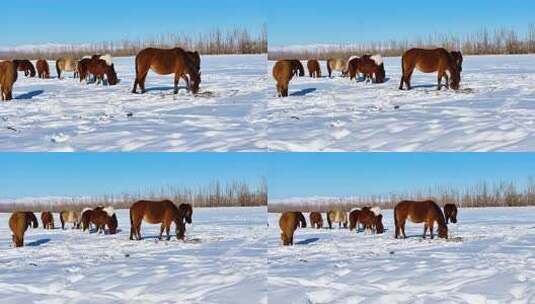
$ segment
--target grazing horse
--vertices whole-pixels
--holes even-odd
[[[185,222],[191,224],[191,217],[193,212],[191,204],[180,204],[178,208],[176,206],[171,200],[155,201],[141,200],[136,202],[131,206],[130,211],[131,230],[130,235],[130,240],[136,239],[141,241],[141,233],[140,235],[141,224],[143,220],[151,224],[156,224],[161,223],[161,228],[159,237],[160,241],[165,228],[167,235],[167,240],[170,240],[170,236],[169,232],[171,223],[174,222],[176,227],[176,235],[177,239],[184,239],[185,229]]]
[[[327,222],[328,220],[329,229],[332,229],[332,223],[338,223],[340,228],[343,223],[344,228],[347,228],[347,215],[345,211],[338,209],[334,210],[331,210],[327,212]]]
[[[363,208],[359,213],[357,222],[362,224],[364,226],[364,230],[369,230],[375,233],[384,233],[384,227],[382,223],[382,214],[380,213],[380,209],[375,208]],[[358,228],[357,231],[358,233]]]
[[[36,76],[36,72],[35,68],[31,62],[28,60],[24,59],[22,60],[13,60],[13,62],[17,64],[17,70],[19,71],[23,71],[25,76],[28,77],[34,77]]]
[[[44,229],[54,229],[54,221],[53,214],[50,212],[41,212],[41,218],[42,224]]]
[[[446,224],[450,221],[453,223],[457,223],[457,208],[455,204],[448,203],[450,204],[444,204],[444,212],[446,223]]]
[[[383,60],[381,55],[377,54],[375,55],[363,55],[358,62],[358,71],[364,74],[365,80],[368,81],[378,83],[384,83],[385,79],[385,72]]]
[[[296,212],[299,226],[301,228],[306,228],[306,220],[302,212]]]
[[[398,203],[394,209],[394,220],[396,229],[395,232],[395,238],[400,238],[400,231],[404,238],[406,238],[405,229],[405,221],[408,219],[414,223],[424,223],[424,229],[423,238],[425,238],[427,230],[429,227],[431,238],[432,240],[434,238],[433,231],[434,222],[437,222],[438,226],[438,236],[441,238],[448,238],[448,228],[442,211],[438,205],[432,200],[425,201],[402,201]]]
[[[9,220],[9,226],[13,234],[12,239],[15,247],[24,247],[24,234],[28,227],[38,228],[38,224],[37,219],[32,212],[14,212],[11,216]]]
[[[323,219],[321,213],[317,212],[311,212],[309,216],[310,220],[310,224],[312,228],[317,227],[315,228],[319,229],[323,227]]]
[[[272,72],[272,74],[277,83],[276,87],[277,89],[278,97],[288,97],[288,85],[290,81],[294,75],[304,76],[304,69],[300,61],[296,60],[280,60],[275,63]]]
[[[178,94],[178,87],[179,79],[183,78],[186,82],[187,89],[194,94],[198,93],[201,80],[200,65],[200,56],[195,52],[187,52],[180,48],[167,49],[147,48],[142,50],[137,54],[135,62],[136,70],[136,77],[132,93],[137,93],[138,84],[143,94],[145,91],[145,79],[150,68],[159,75],[174,74],[174,94]]]
[[[115,234],[118,225],[117,218],[115,214],[114,208],[110,206],[105,208],[99,206],[93,209],[86,208],[82,213],[82,221],[83,231],[88,230],[91,232],[90,229],[91,224],[94,224],[96,228],[96,232],[101,233],[106,233],[105,228],[107,225],[108,227],[109,234]]]
[[[462,68],[463,58],[462,53],[459,51],[451,51],[450,53],[453,58],[455,63],[456,63],[459,73],[462,72]]]
[[[39,78],[47,79],[50,78],[50,72],[49,65],[47,61],[43,59],[39,59],[36,63],[37,73]]]
[[[118,81],[117,75],[113,63],[109,64],[112,60],[107,58],[101,59],[105,56],[96,55],[91,58],[84,58],[78,62],[78,69],[80,77],[80,82],[85,81],[89,74],[94,75],[96,80],[97,86],[104,79],[104,75],[106,75],[107,83],[109,85],[117,85]]]
[[[309,72],[310,77],[315,78],[320,78],[321,76],[321,71],[320,64],[318,60],[312,59],[314,60],[308,60],[307,63],[307,68]]]
[[[358,82],[359,75],[359,71],[360,57],[354,56],[353,55],[347,63],[346,69],[348,74],[350,78],[350,80],[356,79]]]
[[[16,82],[18,74],[17,73],[17,64],[11,61],[2,61],[0,64],[0,80],[1,100],[8,101],[12,99],[12,92],[13,84]]]
[[[69,211],[61,211],[60,213],[60,217],[61,225],[62,229],[65,229],[65,223],[71,223],[73,224],[72,229],[80,229],[81,217],[81,216],[80,212],[71,210]]]
[[[63,57],[65,58],[61,58],[56,61],[56,68],[57,74],[59,79],[61,79],[61,75],[62,71],[69,72],[74,72],[73,76],[75,79],[78,75],[78,72],[77,61],[71,57]]]
[[[281,240],[285,246],[289,245],[293,245],[293,238],[295,230],[298,228],[299,217],[298,212],[286,212],[281,215],[279,222],[279,226],[281,230]]]
[[[357,233],[359,230],[359,226],[358,228],[359,223],[359,219],[360,213],[363,211],[359,208],[354,208],[356,209],[351,210],[349,214],[349,228],[351,232],[354,229],[356,229]]]
[[[458,64],[452,54],[443,48],[431,49],[424,49],[414,48],[405,52],[402,57],[402,76],[399,88],[402,91],[404,83],[409,91],[411,88],[411,77],[415,68],[422,72],[427,73],[437,72],[437,90],[440,90],[442,86],[442,77],[446,78],[446,88],[450,87],[455,90],[459,90],[460,78],[460,71],[458,68]]]
[[[332,73],[332,71],[339,71],[341,72],[343,77],[347,75],[346,65],[346,61],[342,59],[338,58],[329,58],[331,59],[327,59],[326,63],[329,77],[331,77]]]

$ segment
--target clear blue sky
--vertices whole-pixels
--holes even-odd
[[[140,190],[158,189],[162,186],[187,186],[205,185],[217,179],[222,182],[229,181],[246,181],[256,185],[265,175],[265,163],[263,159],[263,154],[257,153],[77,153],[70,154],[57,153],[0,153],[1,172],[0,177],[0,199],[25,197],[54,196],[73,196],[115,194],[126,192],[136,192]]]
[[[529,23],[535,23],[535,1],[519,0],[456,0],[440,1],[418,0],[403,1],[395,0],[369,1],[341,0],[309,0],[305,1],[291,0],[270,0],[267,17],[269,32],[269,45],[274,45],[357,42],[396,39],[409,39],[434,33],[464,33],[478,30],[483,26],[493,29],[500,26],[512,27],[521,32],[525,32]]]
[[[265,20],[264,0],[170,0],[86,1],[54,0],[10,0],[2,2],[1,9],[3,13],[0,19],[0,46],[54,42],[52,43],[81,43],[86,42],[144,38],[166,33],[194,33],[205,32],[215,28],[227,29],[236,26],[249,28],[253,32],[257,32]]]
[[[502,181],[517,181],[519,186],[525,184],[530,176],[535,178],[535,153],[528,154],[516,153],[316,153],[310,154],[291,153],[270,155],[267,165],[268,171],[269,199],[316,196],[342,196],[398,193],[438,185],[452,186],[459,185],[473,185],[483,181],[491,183]]]

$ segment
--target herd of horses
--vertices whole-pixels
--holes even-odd
[[[192,224],[193,209],[191,205],[186,203],[181,203],[178,207],[170,200],[155,201],[141,200],[134,203],[130,208],[130,240],[141,240],[141,224],[144,221],[150,224],[160,224],[161,228],[159,238],[161,241],[164,230],[166,231],[167,240],[171,240],[170,231],[171,224],[175,223],[177,240],[184,240],[186,229],[185,223]],[[117,234],[118,222],[114,208],[110,206],[106,207],[98,206],[95,208],[86,208],[81,211],[77,210],[66,210],[59,212],[59,216],[61,224],[61,229],[65,229],[66,224],[72,224],[72,229],[78,229],[91,232],[94,225],[94,231],[100,234]],[[11,214],[9,221],[9,226],[13,234],[12,239],[14,247],[24,247],[24,235],[28,228],[38,228],[39,224],[37,218],[33,212],[27,211],[18,211]],[[43,229],[55,229],[53,212],[45,211],[40,213]]]
[[[413,48],[403,53],[401,60],[402,74],[400,82],[399,89],[403,90],[404,86],[407,90],[411,90],[411,78],[414,71],[416,69],[424,73],[437,73],[437,90],[441,90],[442,86],[442,79],[445,78],[445,87],[458,90],[460,85],[463,59],[461,52],[457,51],[448,51],[443,48],[429,49]],[[325,60],[329,78],[332,77],[333,70],[341,72],[342,77],[347,77],[358,80],[362,76],[366,82],[379,83],[384,83],[386,80],[386,76],[383,59],[380,54],[371,55],[367,54],[361,56],[352,56],[347,60],[339,58],[332,58]],[[287,97],[289,83],[294,76],[304,76],[305,72],[301,61],[294,59],[284,59],[276,62],[272,70],[272,75],[276,82],[276,88],[278,97]],[[321,77],[321,70],[319,61],[315,59],[311,59],[306,62],[310,78],[317,78]]]
[[[434,237],[434,230],[435,222],[437,225],[438,238],[448,238],[448,222],[457,223],[457,205],[449,203],[444,205],[444,212],[433,200],[417,201],[413,201],[405,200],[398,203],[394,209],[395,238],[406,238],[405,229],[405,225],[407,221],[424,224],[423,238],[425,239],[428,230],[432,240]],[[339,227],[348,228],[348,224],[351,231],[355,229],[357,233],[361,230],[379,234],[384,233],[384,227],[382,221],[383,218],[380,207],[365,207],[361,208],[354,208],[349,213],[340,209],[331,210],[326,213],[326,217],[329,229],[332,229],[332,224],[337,223]],[[297,228],[306,228],[307,224],[306,219],[302,212],[296,211],[284,212],[279,219],[279,225],[281,232],[281,238],[283,245],[293,245],[294,234]],[[322,229],[324,224],[322,215],[318,212],[310,212],[309,219],[311,228]]]
[[[170,49],[146,48],[140,51],[135,57],[135,72],[136,76],[133,87],[132,93],[137,93],[137,87],[141,88],[141,93],[146,93],[145,80],[149,70],[161,75],[174,74],[174,94],[178,94],[178,83],[181,78],[186,82],[186,89],[194,94],[198,93],[201,80],[201,74],[200,70],[201,62],[200,54],[196,51],[186,51],[179,47]],[[59,58],[55,64],[58,79],[62,79],[62,72],[72,72],[74,78],[80,77],[80,82],[87,82],[91,81],[97,84],[104,83],[115,86],[119,80],[110,54],[95,54],[86,56],[78,60],[72,57]],[[37,59],[35,67],[30,60],[25,59],[21,60],[15,60],[0,61],[0,78],[1,100],[7,101],[12,99],[12,88],[18,77],[18,71],[22,71],[26,77],[38,77],[44,79],[50,78],[50,68],[46,59]]]

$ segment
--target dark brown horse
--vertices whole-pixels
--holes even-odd
[[[460,72],[458,68],[458,64],[450,52],[442,48],[432,49],[424,49],[414,48],[405,52],[402,57],[402,77],[400,83],[399,89],[403,90],[403,83],[409,91],[411,88],[411,79],[414,69],[417,69],[422,72],[427,73],[437,72],[437,89],[440,90],[442,86],[442,78],[446,78],[446,88],[450,87],[455,90],[459,90],[460,78]]]
[[[457,213],[458,211],[456,205],[454,204],[449,203],[444,205],[444,213],[446,222],[447,224],[450,220],[453,223],[457,223]]]
[[[22,60],[13,60],[14,63],[17,64],[17,70],[19,71],[23,71],[25,76],[28,77],[34,77],[36,76],[36,72],[35,68],[31,62],[28,60],[24,59]]]
[[[136,77],[132,93],[137,93],[138,84],[143,94],[145,91],[145,81],[149,68],[161,75],[174,74],[174,94],[178,94],[178,87],[179,79],[182,78],[186,81],[187,90],[191,90],[192,94],[197,94],[201,80],[200,65],[200,56],[195,52],[187,52],[180,48],[167,49],[147,48],[139,52],[136,57]]]
[[[13,233],[12,239],[15,247],[24,247],[24,234],[26,230],[30,227],[37,228],[38,226],[37,218],[35,216],[32,212],[14,212],[11,216],[9,220],[9,224],[10,228]]]
[[[300,61],[296,60],[280,60],[275,63],[272,72],[272,74],[277,83],[276,85],[277,91],[279,97],[288,97],[288,85],[290,81],[294,75],[304,76],[304,69]]]
[[[462,53],[459,51],[451,51],[450,53],[453,58],[455,63],[456,63],[459,73],[462,72],[462,68],[463,58]]]
[[[320,64],[318,60],[312,59],[314,60],[308,60],[307,63],[307,68],[309,72],[310,77],[315,78],[320,78],[321,76],[321,71]]]
[[[47,61],[43,59],[39,59],[36,63],[37,73],[39,78],[47,79],[50,78],[50,72],[49,65]]]
[[[357,209],[352,210],[349,214],[349,228],[351,232],[355,228],[358,233],[359,231],[359,220],[360,214],[362,211],[362,210],[357,208]]]
[[[53,214],[50,212],[41,212],[41,218],[42,224],[44,229],[54,229],[54,221]]]
[[[170,200],[154,201],[141,200],[136,202],[131,206],[130,211],[131,230],[130,237],[131,240],[136,239],[141,241],[141,233],[140,235],[141,224],[143,220],[151,224],[156,224],[161,223],[161,228],[159,237],[161,240],[164,229],[166,230],[167,236],[167,240],[170,240],[170,236],[169,232],[171,223],[174,222],[176,226],[176,235],[177,239],[184,239],[185,229],[185,223],[191,224],[192,210],[192,205],[183,203],[177,208],[175,204]]]
[[[281,230],[281,240],[285,246],[289,245],[293,245],[293,239],[294,233],[298,226],[299,221],[297,212],[286,212],[281,215],[279,222],[279,226]]]
[[[310,222],[311,227],[319,229],[323,227],[323,219],[321,213],[317,212],[311,212],[309,216]]]
[[[378,83],[384,83],[385,79],[385,73],[384,64],[381,55],[363,55],[358,62],[358,71],[364,74],[365,81],[368,81]]]
[[[12,99],[12,94],[13,84],[16,82],[18,74],[17,71],[17,64],[11,61],[2,61],[0,64],[0,80],[1,100],[8,101]]]
[[[303,228],[307,228],[305,227],[307,226],[305,217],[302,212],[296,212],[298,221],[299,227]]]
[[[114,64],[109,65],[105,60],[99,58],[99,55],[94,55],[91,59],[87,58],[82,59],[78,63],[78,69],[80,77],[80,82],[84,81],[90,74],[94,75],[96,80],[96,84],[99,84],[104,78],[106,76],[108,86],[109,85],[116,85],[118,82],[117,74],[114,68]]]
[[[106,233],[105,227],[108,226],[108,230],[109,234],[115,234],[118,225],[117,220],[114,209],[111,207],[102,208],[104,207],[97,207],[93,209],[85,209],[82,214],[82,220],[83,231],[88,230],[91,232],[90,229],[91,224],[94,224],[96,228],[96,232],[101,233]]]
[[[398,203],[394,209],[394,220],[396,228],[395,233],[395,238],[399,238],[401,233],[405,239],[406,238],[405,229],[405,221],[408,219],[414,223],[424,223],[424,229],[423,238],[425,238],[427,230],[429,227],[431,238],[434,238],[433,230],[434,222],[437,222],[438,226],[438,236],[441,238],[448,238],[448,228],[442,211],[438,205],[432,200],[428,200],[426,201],[402,201]]]
[[[347,71],[351,80],[356,79],[358,82],[359,75],[359,71],[360,57],[354,57],[349,60],[347,64]]]

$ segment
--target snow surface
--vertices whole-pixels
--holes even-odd
[[[173,95],[173,75],[160,76],[150,71],[145,85],[149,91],[144,94],[131,94],[135,74],[134,57],[113,58],[120,82],[117,86],[100,86],[80,84],[78,79],[72,79],[72,73],[67,72],[65,80],[56,79],[55,62],[49,62],[53,79],[25,78],[21,71],[14,87],[14,100],[0,103],[0,147],[2,151],[200,151],[256,151],[265,149],[265,97],[269,91],[266,79],[266,55],[224,55],[218,56],[202,56],[200,96],[194,97],[186,91],[183,79],[179,84],[179,94]]]
[[[386,233],[381,235],[338,229],[326,229],[298,228],[294,236],[294,246],[281,246],[278,214],[269,213],[268,261],[269,267],[268,285],[269,291],[269,303],[535,303],[535,208],[501,208],[459,209],[458,224],[449,224],[450,239],[422,240],[423,224],[410,224],[406,225],[407,239],[394,239],[392,210],[383,210]]]
[[[8,225],[9,214],[0,214],[0,302],[5,303],[267,303],[266,278],[266,207],[253,208],[194,208],[193,225],[187,225],[187,242],[179,241],[174,237],[169,241],[158,241],[159,225],[143,224],[141,233],[145,238],[139,242],[128,240],[130,228],[128,210],[117,210],[120,233],[114,235],[101,235],[69,229],[44,230],[39,217],[39,228],[27,230],[24,248],[10,248],[11,234]],[[59,215],[54,213],[56,229],[59,223]]]
[[[329,79],[324,61],[320,62],[323,77],[318,79],[303,77],[294,78],[290,83],[288,98],[276,98],[275,81],[270,77],[270,93],[268,101],[268,145],[270,150],[281,151],[531,151],[535,149],[535,55],[499,55],[495,56],[466,56],[463,65],[461,88],[458,92],[451,90],[436,91],[436,73],[426,74],[415,71],[412,79],[413,91],[398,91],[401,73],[400,58],[384,58],[387,80],[384,84],[357,83],[341,77],[335,72],[336,77]],[[274,61],[268,63],[268,72],[270,76]]]

